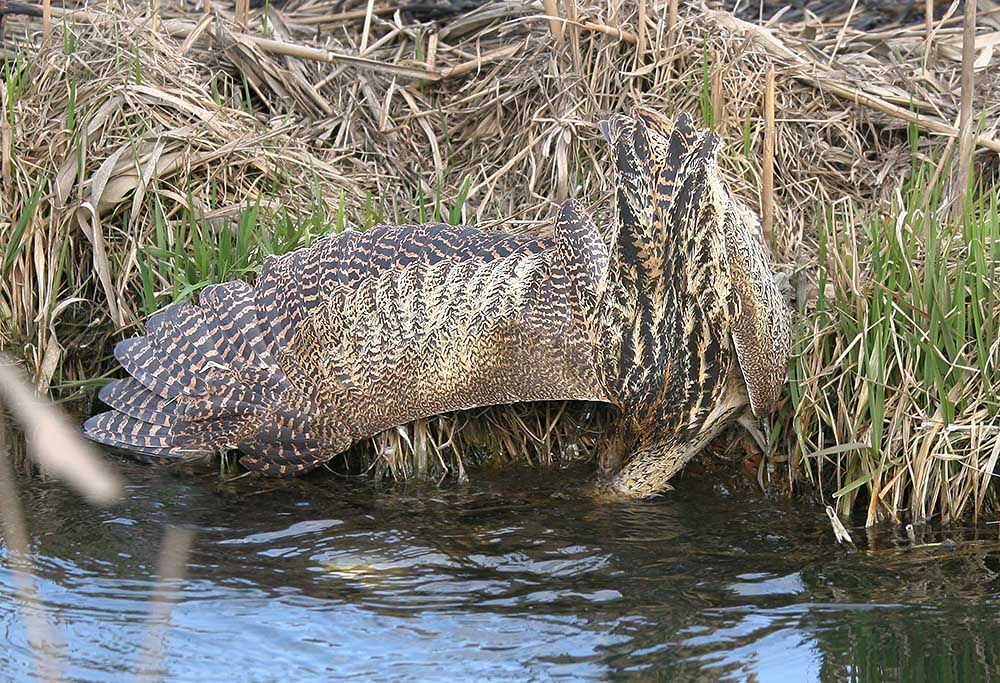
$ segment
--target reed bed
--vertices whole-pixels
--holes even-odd
[[[165,302],[193,295],[207,283],[252,275],[262,257],[301,246],[332,230],[435,219],[545,234],[558,201],[579,196],[608,225],[607,154],[593,124],[602,116],[640,103],[667,112],[690,111],[725,137],[722,170],[740,199],[761,210],[779,268],[792,278],[802,322],[789,399],[776,420],[774,453],[761,464],[761,477],[782,475],[788,486],[803,482],[841,511],[867,510],[866,519],[954,516],[990,506],[996,443],[996,354],[975,335],[995,334],[996,306],[980,294],[997,290],[993,179],[998,165],[998,15],[986,7],[976,21],[963,108],[963,33],[958,5],[916,22],[862,16],[866,9],[778,15],[763,24],[730,3],[571,0],[565,3],[507,1],[430,17],[390,4],[294,0],[284,5],[100,3],[53,9],[49,30],[36,18],[7,16],[3,49],[2,142],[0,333],[3,344],[25,360],[38,388],[79,395],[110,371],[109,344],[136,331],[146,315]],[[498,409],[427,420],[381,435],[358,456],[361,468],[393,477],[459,475],[478,452],[543,462],[592,454],[600,445],[601,410],[568,405]],[[966,197],[957,169],[972,167],[975,198]]]

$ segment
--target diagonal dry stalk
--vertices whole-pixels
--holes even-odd
[[[44,471],[65,481],[93,504],[106,505],[119,499],[122,494],[122,484],[119,478],[54,405],[36,396],[21,374],[4,354],[0,354],[0,407],[10,412],[22,428],[27,437],[27,451]],[[39,679],[45,681],[59,681],[63,678],[55,646],[55,633],[43,610],[42,602],[38,598],[28,533],[17,492],[6,431],[6,416],[0,415],[0,518],[8,563],[14,571],[14,580],[22,605],[29,641],[34,647]]]

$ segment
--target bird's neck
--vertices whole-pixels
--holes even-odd
[[[636,406],[648,398],[646,394],[654,391],[657,378],[662,377],[665,350],[662,345],[671,335],[671,328],[675,322],[669,314],[673,309],[664,305],[669,295],[662,266],[650,258],[651,250],[643,241],[642,235],[634,230],[619,229],[616,241],[610,249],[608,266],[598,288],[596,303],[590,320],[591,338],[597,340],[595,364],[601,369],[607,392],[623,408]]]
[[[725,429],[735,423],[748,407],[748,399],[744,385],[734,373],[730,373],[720,401],[704,418],[699,427],[686,433],[675,431],[653,422],[642,424],[632,420],[623,420],[600,465],[613,489],[630,497],[645,498],[669,489],[668,481]]]

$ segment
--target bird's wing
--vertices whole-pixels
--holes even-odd
[[[294,328],[278,361],[300,391],[336,414],[355,440],[419,418],[456,410],[525,401],[554,400],[606,400],[593,365],[591,344],[584,331],[585,311],[606,261],[606,250],[590,220],[574,202],[562,209],[553,240],[529,240],[465,229],[468,246],[461,249],[436,245],[431,255],[414,256],[407,248],[385,247],[386,262],[359,275],[335,282],[328,271],[343,269],[353,259],[364,260],[367,246],[359,242],[351,257],[321,263],[317,299],[308,305],[269,303],[270,291],[277,301],[303,295],[264,282],[258,288],[258,309],[262,324],[281,336],[285,327],[281,311],[296,310]]]
[[[573,399],[606,400],[593,363],[592,348],[581,323],[608,258],[590,218],[572,201],[562,209],[553,239],[544,240],[453,226],[384,226],[365,232],[347,232],[264,264],[254,288],[238,281],[206,288],[197,304],[173,304],[150,319],[145,336],[120,343],[114,353],[131,377],[108,385],[100,395],[112,409],[87,421],[84,432],[92,439],[159,459],[237,446],[247,466],[273,475],[293,475],[313,468],[360,439],[390,427],[446,411],[521,401]]]
[[[791,345],[791,321],[790,312],[775,282],[757,219],[730,198],[723,221],[727,259],[732,290],[735,296],[732,335],[740,366],[747,388],[752,411],[758,417],[769,414],[774,408],[784,386]]]

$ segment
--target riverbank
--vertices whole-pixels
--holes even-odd
[[[531,3],[498,3],[439,18],[344,9],[307,1],[235,14],[229,6],[151,9],[146,5],[90,5],[80,12],[55,13],[47,36],[41,20],[9,16],[4,38],[0,317],[0,344],[24,359],[38,387],[62,398],[85,398],[114,371],[110,350],[116,340],[137,333],[151,311],[220,280],[252,277],[263,257],[306,245],[329,231],[393,222],[449,221],[545,234],[560,200],[577,196],[607,224],[607,152],[593,124],[598,117],[640,103],[667,112],[690,111],[726,139],[721,166],[735,192],[764,216],[779,269],[792,277],[800,322],[789,395],[775,421],[773,452],[759,464],[759,479],[814,492],[842,512],[862,511],[868,520],[962,516],[995,505],[992,476],[1000,449],[998,434],[1000,242],[996,208],[997,86],[992,13],[980,18],[969,107],[976,129],[961,137],[962,17],[937,14],[924,23],[857,25],[857,16],[802,17],[765,26],[685,3],[570,3],[557,19]],[[358,466],[400,478],[458,473],[477,452],[546,461],[559,454],[585,456],[598,448],[600,419],[573,405],[435,418],[380,437]],[[972,193],[964,193],[962,168],[971,168]]]

